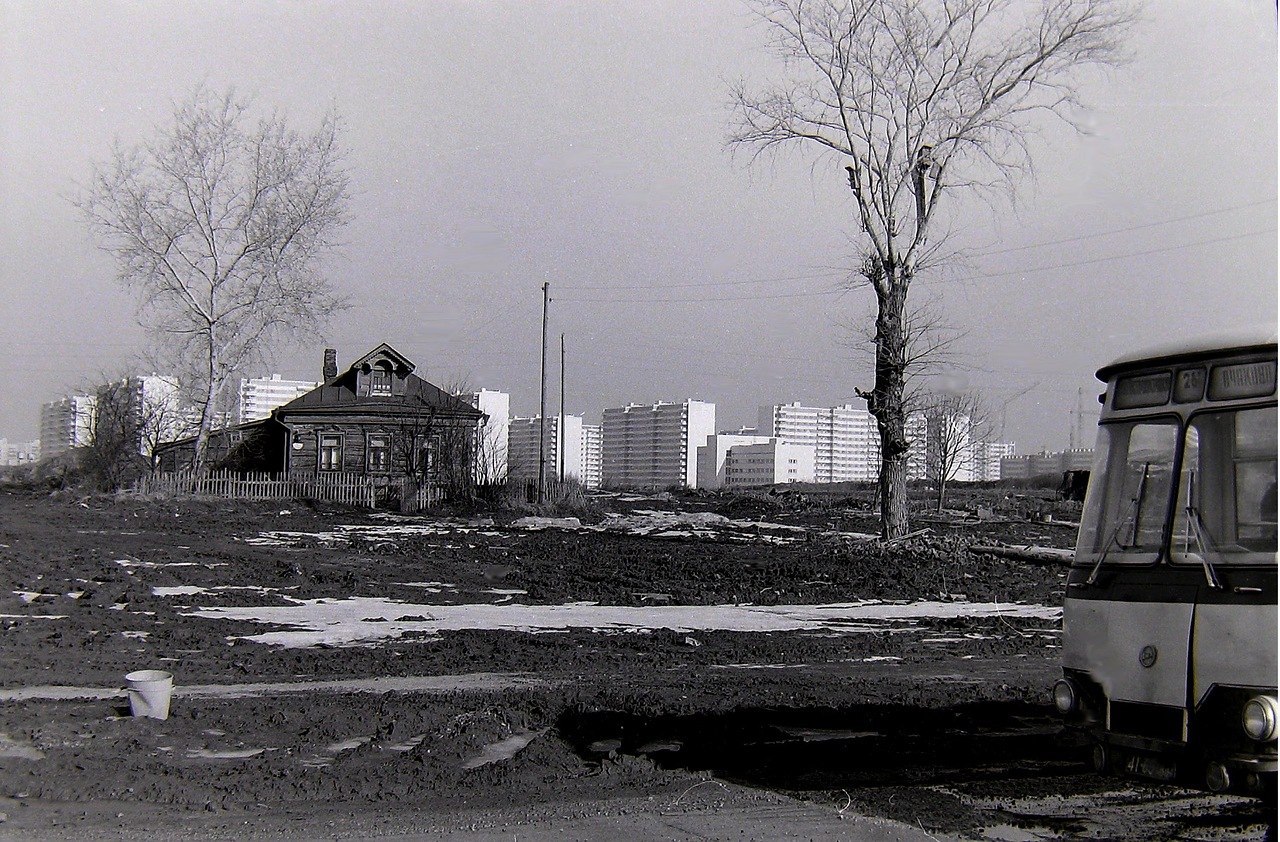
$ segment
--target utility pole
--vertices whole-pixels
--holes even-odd
[[[566,446],[565,432],[565,335],[562,331],[560,338],[560,405],[557,429],[557,436],[558,478],[562,485],[565,479],[565,458],[564,454]]]
[[[543,282],[543,305],[541,359],[540,390],[539,443],[539,463],[537,483],[537,504],[543,504],[545,495],[546,451],[545,443],[546,433],[546,415],[547,409],[546,396],[547,334],[548,306],[549,302],[549,282]]]

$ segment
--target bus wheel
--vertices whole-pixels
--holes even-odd
[[[1101,742],[1094,743],[1091,757],[1094,770],[1099,774],[1105,774],[1111,771],[1112,760],[1109,748]]]

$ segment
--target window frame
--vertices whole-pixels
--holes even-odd
[[[317,468],[318,472],[339,473],[343,471],[344,459],[344,433],[338,433],[317,431]],[[333,438],[337,440],[333,450],[336,455],[336,467],[326,467],[325,460],[326,447],[325,438]]]
[[[384,474],[391,472],[392,436],[391,432],[383,432],[365,431],[365,469],[368,474]],[[375,449],[373,443],[374,438],[384,439],[385,443],[380,449],[383,455],[383,465],[379,467],[373,466]]]

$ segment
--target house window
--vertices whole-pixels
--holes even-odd
[[[381,366],[376,366],[371,370],[370,379],[370,394],[374,396],[390,396],[392,393],[392,378],[390,370]]]
[[[384,472],[388,470],[390,465],[390,436],[386,434],[369,434],[367,441],[367,470],[371,472]]]
[[[323,471],[340,471],[342,467],[342,436],[334,434],[321,434],[319,445],[319,469]]]

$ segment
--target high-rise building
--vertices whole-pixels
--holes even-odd
[[[1065,451],[1043,451],[1037,454],[1003,457],[1000,461],[1000,479],[1027,479],[1045,476],[1060,477],[1067,470],[1091,470],[1094,452],[1091,448],[1072,448]]]
[[[486,414],[487,418],[478,432],[476,475],[477,482],[493,483],[502,481],[509,474],[510,399],[510,394],[501,391],[482,389],[475,392],[459,394],[459,397]]]
[[[594,425],[582,424],[582,465],[580,477],[584,487],[591,489],[599,488],[602,484],[603,430],[602,425]]]
[[[974,442],[974,481],[992,481],[1001,479],[1001,463],[1004,458],[1013,456],[1016,449],[1014,442]]]
[[[285,380],[278,373],[270,376],[240,380],[237,415],[237,423],[244,423],[267,418],[272,410],[316,388],[319,384],[313,381]]]
[[[762,436],[779,438],[783,443],[812,446],[815,454],[814,481],[820,483],[851,481],[873,481],[879,477],[879,434],[876,420],[869,411],[848,404],[835,407],[810,407],[795,403],[761,407],[758,416],[757,432]],[[923,416],[913,415],[907,418],[906,436],[911,445],[908,457],[908,478],[924,477],[925,457],[925,422]]]
[[[661,402],[650,405],[630,404],[624,407],[605,409],[603,415],[603,484],[609,487],[660,489],[670,487],[697,487],[697,451],[715,431],[715,404],[691,399],[681,403]]]
[[[55,457],[73,448],[91,444],[97,397],[93,395],[78,394],[68,396],[42,405],[40,416],[40,435],[42,458]]]
[[[743,443],[728,447],[724,468],[724,487],[741,487],[767,485],[795,482],[814,482],[815,449],[808,445],[787,444],[776,438],[770,438],[761,443]]]
[[[160,444],[194,432],[191,425],[190,409],[182,404],[178,380],[172,376],[133,376],[98,387],[94,426],[113,425],[114,429],[132,438],[140,454],[150,456]]]
[[[547,417],[545,436],[542,432],[540,416],[511,418],[509,428],[508,476],[513,479],[524,480],[537,479],[539,470],[539,443],[544,442],[546,458],[543,464],[548,480],[561,477],[579,479],[585,486],[583,449],[584,443],[582,416],[565,415],[561,424],[561,416]]]

